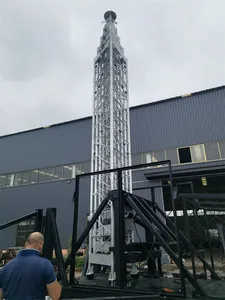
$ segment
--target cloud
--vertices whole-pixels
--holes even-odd
[[[65,0],[19,0],[0,0],[0,135],[33,128],[89,115],[92,107],[93,59],[100,41],[103,27],[102,23],[104,12],[110,9],[115,10],[118,16],[118,32],[129,63],[130,104],[134,105],[153,101],[224,84],[225,72],[225,22],[223,14],[225,7],[225,0],[185,0],[181,1],[173,0],[85,0],[81,1]]]

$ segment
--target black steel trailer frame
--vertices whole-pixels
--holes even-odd
[[[132,208],[136,215],[134,219],[136,223],[141,225],[148,231],[152,233],[160,244],[166,251],[177,265],[180,271],[180,275],[181,287],[179,293],[176,292],[168,293],[161,292],[159,295],[169,297],[187,297],[186,288],[186,278],[190,282],[194,289],[193,294],[200,297],[208,297],[208,294],[201,284],[195,279],[195,274],[191,274],[189,270],[183,265],[181,246],[183,245],[189,247],[189,241],[187,236],[180,231],[178,227],[177,221],[176,200],[174,196],[174,187],[172,173],[171,162],[167,160],[158,162],[142,164],[120,168],[76,175],[75,184],[75,189],[73,198],[74,204],[74,218],[73,223],[72,246],[71,252],[64,264],[66,269],[70,264],[70,270],[69,285],[75,287],[77,282],[74,274],[76,259],[76,253],[89,233],[94,224],[97,220],[109,200],[113,202],[115,214],[115,246],[109,250],[114,251],[116,263],[115,267],[116,273],[115,287],[106,287],[109,291],[115,288],[119,288],[123,294],[127,290],[126,267],[126,261],[124,253],[127,248],[125,241],[125,208],[127,205]],[[137,196],[123,191],[122,184],[123,172],[129,170],[142,170],[150,167],[154,167],[163,165],[168,167],[169,179],[170,195],[172,203],[173,221],[160,208],[155,202],[154,187],[135,188],[134,190],[150,188],[152,195],[152,201]],[[117,190],[109,192],[107,196],[98,208],[85,229],[77,240],[79,197],[79,186],[82,178],[113,172],[117,174]],[[209,265],[196,248],[192,247],[195,254],[203,264],[205,269],[209,270],[217,281],[221,279],[214,271],[210,264]],[[192,195],[199,196],[194,194],[193,184],[190,181],[185,183],[178,183],[178,185],[190,185]],[[165,225],[159,217],[159,214],[170,226],[171,230]],[[168,241],[174,243],[176,250],[169,245]],[[159,229],[160,233],[154,228],[156,227]],[[93,288],[89,284],[87,288]],[[147,293],[152,291],[144,291]]]
[[[0,226],[0,230],[7,228],[29,218],[35,217],[35,230],[43,232],[45,239],[43,251],[43,256],[47,258],[59,267],[58,279],[62,280],[63,288],[62,300],[76,297],[87,298],[86,296],[97,297],[101,297],[99,299],[128,299],[159,299],[159,297],[183,298],[187,298],[186,287],[186,279],[190,282],[194,289],[193,294],[203,299],[211,299],[203,287],[196,279],[196,274],[191,274],[189,270],[184,266],[182,258],[182,247],[186,246],[190,248],[192,253],[201,261],[205,269],[209,271],[217,281],[221,279],[215,272],[213,266],[208,263],[190,241],[187,236],[180,231],[178,225],[177,221],[176,200],[174,194],[174,187],[172,175],[171,162],[167,160],[163,161],[143,164],[108,170],[87,173],[77,175],[75,181],[75,190],[73,196],[74,205],[73,220],[72,245],[71,251],[64,263],[56,221],[56,208],[48,208],[45,217],[43,217],[43,210],[37,210],[30,214],[9,222]],[[126,259],[125,252],[129,250],[129,244],[125,244],[125,209],[130,208],[134,211],[133,221],[142,226],[146,231],[146,237],[149,233],[155,237],[155,242],[150,241],[155,248],[156,254],[158,250],[158,245],[162,246],[179,268],[181,287],[179,292],[155,292],[148,289],[141,289],[139,290],[127,287]],[[115,213],[115,245],[109,250],[114,252],[116,263],[115,267],[116,271],[116,275],[115,286],[85,285],[78,282],[75,277],[76,254],[95,223],[109,201],[112,201]],[[127,192],[122,189],[123,183],[123,172],[130,170],[142,170],[145,168],[158,166],[163,165],[168,166],[170,194],[172,203],[173,215],[173,220],[158,206],[155,200],[154,188],[163,186],[144,187],[143,189],[150,188],[152,197],[151,201],[142,197]],[[100,205],[79,238],[77,238],[79,198],[79,194],[80,182],[82,178],[106,173],[116,173],[118,182],[116,190],[109,192],[107,196]],[[182,199],[188,198],[195,199],[199,198],[210,197],[209,195],[195,194],[192,182],[181,183],[191,185],[191,194],[184,194],[180,195]],[[70,266],[69,282],[67,277],[66,270]],[[56,260],[52,258],[53,250],[55,248]],[[175,250],[171,245],[175,245]]]
[[[141,164],[107,170],[86,173],[77,175],[75,181],[75,189],[73,197],[74,205],[73,230],[72,237],[72,241],[71,252],[67,259],[65,263],[66,269],[70,265],[70,277],[69,281],[71,285],[74,284],[74,274],[76,259],[76,253],[85,239],[107,203],[110,200],[109,195],[100,205],[95,214],[82,234],[78,240],[77,239],[78,216],[79,200],[79,192],[80,180],[85,177],[87,177],[104,174],[111,173],[117,173],[118,189],[118,193],[116,196],[118,199],[118,201],[114,201],[115,215],[115,224],[121,230],[118,230],[118,234],[115,235],[115,257],[117,262],[116,265],[116,286],[124,289],[124,278],[125,274],[124,261],[124,255],[120,255],[125,251],[125,230],[124,215],[125,211],[124,206],[124,194],[122,188],[122,175],[124,171],[143,169],[150,167],[155,167],[161,165],[168,167],[170,184],[170,190],[173,207],[174,216],[176,216],[176,212],[175,205],[173,197],[173,189],[172,172],[171,161],[166,160],[164,161]],[[176,235],[178,238],[178,232],[176,229]],[[176,222],[176,217],[175,220],[176,228],[178,228]],[[178,251],[179,253],[179,245],[177,245]]]
[[[65,269],[70,265],[70,274],[69,283],[72,287],[76,282],[74,274],[76,259],[76,253],[80,247],[109,200],[113,202],[115,214],[115,247],[110,250],[115,252],[116,267],[115,265],[116,275],[115,286],[121,290],[125,291],[127,283],[126,274],[126,265],[124,253],[125,251],[125,222],[124,218],[125,210],[125,202],[137,213],[140,219],[136,221],[142,224],[145,229],[155,235],[160,242],[160,243],[171,256],[176,263],[180,270],[181,280],[181,286],[180,293],[170,293],[166,296],[179,297],[186,297],[185,277],[188,277],[194,286],[195,282],[190,273],[185,269],[183,265],[180,247],[178,226],[177,225],[175,200],[174,195],[171,162],[167,160],[163,161],[143,164],[108,170],[93,172],[77,175],[75,182],[75,190],[73,198],[74,202],[74,218],[73,223],[72,246],[71,252],[66,261],[65,262]],[[132,194],[127,193],[122,190],[122,176],[124,171],[131,170],[137,170],[145,168],[158,166],[163,165],[168,167],[170,184],[169,183],[174,217],[174,232],[171,232],[169,237],[166,231],[168,230],[156,214],[149,214],[150,204],[146,202],[146,199],[142,199]],[[117,173],[118,187],[117,191],[111,191],[106,198],[100,205],[84,231],[81,235],[77,240],[78,213],[79,201],[79,187],[81,178],[91,176],[114,172],[112,173]],[[156,224],[168,238],[172,238],[173,242],[176,243],[176,248],[177,256],[172,249],[168,247],[167,243],[157,231],[153,228],[152,223]],[[161,209],[154,203],[154,209],[167,219],[167,217]],[[197,291],[202,295],[207,295],[200,286],[196,286]],[[139,209],[139,205],[141,205],[142,209]],[[160,293],[164,295],[166,293]],[[168,219],[169,222],[172,221]]]

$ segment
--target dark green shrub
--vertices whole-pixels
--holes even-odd
[[[84,265],[84,257],[76,257],[76,269],[82,269]]]

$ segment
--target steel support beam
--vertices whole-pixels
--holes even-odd
[[[36,210],[35,223],[35,231],[38,232],[42,232],[43,220],[43,209],[38,209]]]
[[[47,208],[46,213],[45,223],[44,240],[43,253],[43,257],[44,257],[49,260],[52,260],[53,256],[54,240],[54,238],[52,230],[52,219],[51,214],[54,214],[56,217],[56,208]]]
[[[21,217],[8,222],[1,225],[0,226],[0,230],[2,230],[17,224],[21,222],[25,221],[34,217],[36,217],[36,213],[37,214],[35,211],[34,213],[28,214]]]
[[[78,220],[79,202],[79,186],[80,180],[79,176],[77,176],[75,182],[75,190],[73,199],[74,201],[74,209],[73,222],[72,241],[71,249],[70,262],[70,274],[69,281],[71,285],[74,283],[75,275],[76,256],[76,248],[77,236]]]
[[[126,282],[126,274],[125,253],[125,220],[124,197],[122,187],[122,171],[118,171],[117,175],[118,177],[118,196],[116,200],[115,198],[113,202],[114,206],[114,210],[115,216],[114,215],[115,223],[115,229],[114,233],[115,237],[115,262],[116,278],[115,282],[117,286],[119,286],[122,290],[125,286]]]
[[[128,201],[131,206],[139,216],[143,222],[147,225],[149,230],[154,234],[162,246],[174,261],[180,270],[180,272],[182,268],[184,275],[200,294],[202,296],[207,296],[207,294],[203,288],[198,284],[196,284],[196,280],[193,276],[183,264],[181,264],[180,257],[175,254],[171,249],[168,244],[155,228],[151,222],[151,215],[147,216],[137,204],[133,199],[133,197],[129,196],[127,201]],[[185,292],[185,289],[182,291]],[[182,271],[181,274],[182,276]]]
[[[97,210],[96,212],[90,221],[89,221],[87,226],[75,244],[75,253],[78,251],[86,237],[87,237],[90,231],[97,220],[99,216],[105,207],[109,200],[107,197],[100,205]],[[71,253],[70,253],[67,258],[65,262],[65,267],[66,269],[69,265],[71,260]]]

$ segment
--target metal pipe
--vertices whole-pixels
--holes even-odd
[[[99,171],[85,173],[76,175],[76,177],[88,177],[88,176],[104,174],[116,172],[121,171],[133,170],[146,168],[148,167],[162,165],[171,165],[171,161],[169,160],[165,160],[163,161],[148,163],[141,164],[129,166],[112,169],[110,169]]]
[[[151,214],[153,219],[155,219],[155,221],[162,227],[160,228],[164,228],[165,224],[165,222],[164,224],[157,215],[155,212],[154,216],[151,212],[151,208],[149,204],[148,205],[148,201],[143,201],[143,206],[145,206],[146,211],[147,211]],[[173,231],[172,232],[168,226],[166,230],[165,229],[166,234],[169,234],[171,238],[175,241],[176,239],[176,237]],[[159,228],[158,225],[157,228]]]
[[[184,278],[187,277],[187,278],[200,293],[203,296],[207,296],[207,294],[201,286],[197,284],[197,286],[193,276],[187,269],[184,265],[180,263],[180,260],[165,241],[161,235],[156,231],[149,220],[142,211],[140,207],[133,201],[132,197],[129,196],[129,202],[132,208],[134,209],[141,219],[146,225],[150,231],[154,233],[157,238],[166,251],[171,257],[177,265],[180,270],[183,269],[184,273]],[[186,295],[184,292],[184,290],[182,290],[184,296]]]
[[[220,173],[219,172],[217,173],[205,173],[197,175],[192,175],[182,176],[174,174],[173,177],[174,180],[186,179],[190,179],[189,180],[203,177],[207,177],[224,176],[225,174],[224,172]],[[153,176],[153,174],[149,175],[150,174],[145,174],[145,177],[149,180],[159,180],[157,179],[164,180],[169,180],[169,179],[166,174],[155,173]],[[165,171],[162,172],[165,173]]]
[[[221,279],[210,265],[210,264],[207,263],[202,256],[194,246],[193,247],[194,252],[195,250],[195,254],[207,269],[213,274],[214,278],[215,279],[219,280]],[[175,231],[175,226],[168,216],[156,205],[156,209],[166,218],[167,222],[169,222],[172,227]],[[184,242],[187,244],[188,244],[188,240],[187,237],[180,232],[179,233],[179,238]]]
[[[154,188],[152,189],[157,188],[161,188],[168,187],[171,185],[169,184],[161,184],[163,185],[158,185],[145,187],[135,188],[132,189],[133,191],[138,190],[142,190],[150,189]]]
[[[187,212],[187,204],[184,198],[182,199],[183,201],[183,211],[185,219],[185,223],[186,231],[188,234],[189,246],[191,254],[192,267],[195,280],[196,280],[196,284],[197,282],[196,272],[195,261],[193,248],[192,239],[190,225]]]
[[[35,223],[35,231],[38,232],[42,232],[42,228],[43,224],[42,225],[43,221],[42,223],[43,219],[43,209],[38,209],[36,210]]]
[[[46,213],[45,225],[44,236],[43,254],[43,257],[49,260],[52,260],[53,252],[53,247],[54,241],[52,231],[52,226],[51,213],[55,212],[54,213],[56,216],[56,208],[47,208]]]
[[[174,216],[175,232],[177,244],[177,254],[178,252],[181,267],[180,267],[181,285],[181,289],[185,296],[186,296],[186,290],[184,273],[184,269],[182,257],[181,252],[179,235],[179,231],[177,219],[176,205],[173,192],[173,183],[172,172],[171,161],[169,164],[169,173],[170,187],[170,191],[172,203],[173,212]]]
[[[75,184],[74,201],[74,210],[73,223],[72,242],[71,248],[70,267],[70,278],[69,280],[71,286],[74,282],[75,276],[76,255],[76,245],[78,221],[78,217],[79,201],[79,185],[80,179],[78,175],[76,178]]]
[[[209,232],[209,224],[207,216],[206,209],[204,209],[204,216],[206,224],[206,230],[208,241],[210,237]],[[209,243],[210,247],[209,251],[210,255],[211,264],[213,269],[215,270],[214,263],[213,254],[212,250],[211,243]]]
[[[82,244],[85,239],[89,233],[94,224],[105,207],[109,200],[107,197],[106,199],[102,201],[99,207],[95,213],[90,221],[89,221],[87,226],[77,241],[75,249],[75,254],[78,251]],[[65,268],[67,268],[69,266],[71,257],[71,254],[69,254],[69,255],[65,261]]]
[[[115,280],[116,285],[120,287],[122,290],[125,286],[126,280],[126,269],[125,256],[124,258],[125,252],[125,220],[124,215],[125,211],[124,202],[124,197],[122,187],[123,182],[121,181],[123,180],[122,176],[122,172],[120,169],[117,173],[118,185],[118,198],[113,200],[114,210],[115,226],[114,230],[115,242],[115,260],[116,282]]]
[[[19,223],[28,219],[32,218],[36,216],[37,212],[36,212],[29,214],[25,215],[22,217],[15,219],[4,224],[0,225],[0,230],[2,230],[6,228],[10,227]]]
[[[60,273],[62,280],[63,286],[68,286],[68,281],[66,271],[64,266],[64,262],[63,258],[61,245],[59,236],[58,229],[56,223],[56,210],[52,209],[49,216],[51,220],[52,225],[53,241],[56,257],[59,261],[59,265]]]
[[[211,200],[215,199],[220,200],[218,199],[225,200],[225,193],[180,193],[179,196],[188,199],[204,199],[202,200],[211,199]]]

